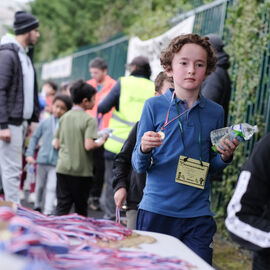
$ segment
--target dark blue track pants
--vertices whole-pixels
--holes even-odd
[[[216,224],[212,216],[206,216],[191,218],[178,218],[166,216],[139,209],[137,219],[136,229],[139,230],[161,233],[173,236],[177,238],[183,242],[187,246],[203,259],[210,264],[212,264],[212,259],[213,247],[212,240],[213,242],[213,237],[216,231]]]

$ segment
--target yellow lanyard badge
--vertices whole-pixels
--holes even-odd
[[[180,156],[177,168],[177,171],[175,180],[178,184],[179,183],[191,186],[202,189],[204,189],[205,183],[209,168],[209,163],[194,159],[185,157],[186,156]]]

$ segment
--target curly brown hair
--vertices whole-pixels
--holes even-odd
[[[200,46],[206,50],[207,54],[207,65],[206,74],[208,75],[215,70],[216,66],[216,57],[215,53],[210,44],[209,39],[208,37],[202,37],[196,34],[184,34],[186,35],[181,35],[176,37],[172,39],[169,45],[166,49],[161,52],[160,62],[163,67],[166,71],[171,71],[172,67],[172,61],[175,54],[178,53],[185,44],[196,44]]]

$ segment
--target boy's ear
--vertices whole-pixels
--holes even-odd
[[[82,99],[82,103],[84,104],[84,103],[88,102],[88,99],[86,97]]]

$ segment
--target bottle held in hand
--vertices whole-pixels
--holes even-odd
[[[25,168],[27,173],[26,176],[26,177],[23,188],[25,190],[30,190],[31,186],[35,181],[35,171],[34,164],[27,164]]]
[[[94,141],[98,143],[100,142],[102,137],[106,137],[106,136],[110,137],[112,135],[113,131],[113,129],[107,128],[104,129],[98,132],[98,138]]]
[[[252,137],[254,133],[258,132],[258,128],[255,124],[255,126],[250,125],[246,123],[243,123],[235,125],[232,126],[219,129],[211,131],[210,136],[212,144],[212,148],[216,153],[217,151],[218,153],[217,146],[222,149],[221,141],[224,141],[226,139],[232,141],[236,139],[240,142],[248,140]]]

